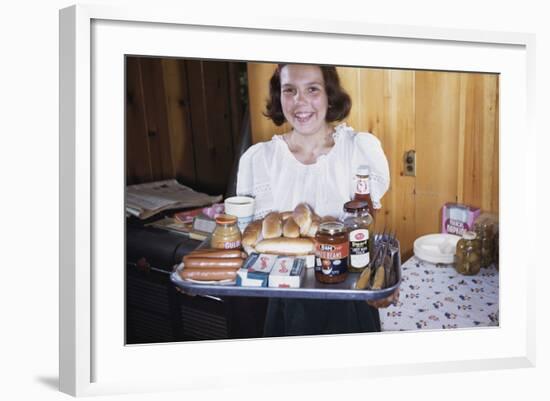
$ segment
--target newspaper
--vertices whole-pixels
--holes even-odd
[[[177,182],[176,179],[126,186],[126,212],[141,219],[146,219],[165,210],[184,208],[198,207],[212,204],[221,201],[223,195],[211,196],[203,193],[197,192],[190,188]]]

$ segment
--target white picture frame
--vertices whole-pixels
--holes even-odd
[[[534,36],[530,34],[441,29],[330,21],[247,16],[229,21],[216,14],[207,16],[183,11],[148,8],[77,5],[60,11],[60,390],[76,396],[147,391],[192,390],[227,387],[244,388],[250,381],[263,386],[272,380],[299,381],[332,380],[340,374],[356,379],[393,375],[530,367],[535,366],[534,308],[527,308],[535,302],[533,252],[522,258],[513,246],[513,231],[523,223],[534,224],[536,211],[527,201],[534,190],[534,134],[531,123],[534,106]],[[126,347],[123,342],[123,266],[124,254],[123,221],[123,103],[123,54],[194,57],[264,61],[281,60],[384,67],[495,72],[500,73],[501,185],[501,260],[500,327],[489,329],[373,334],[168,344]],[[396,354],[390,356],[373,349],[368,360],[353,358],[354,350],[375,338],[379,349],[391,346]],[[332,45],[336,41],[340,52],[318,52],[320,43]],[[163,363],[162,374],[140,368]],[[248,378],[243,382],[233,380],[235,368]],[[523,269],[512,277],[511,266],[523,265]],[[339,349],[338,353],[318,353],[319,349]],[[523,191],[512,187],[512,182],[521,183]],[[370,61],[365,59],[366,53],[375,55]],[[524,132],[520,139],[514,132]],[[107,264],[111,273],[105,274]]]

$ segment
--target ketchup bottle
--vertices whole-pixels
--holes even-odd
[[[356,181],[354,200],[366,201],[368,204],[369,212],[374,218],[374,213],[375,211],[373,207],[372,200],[370,195],[369,180],[369,173],[370,171],[368,165],[360,165],[357,170],[355,179]]]

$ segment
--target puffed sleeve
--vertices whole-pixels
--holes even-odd
[[[375,209],[382,208],[381,199],[389,188],[390,182],[390,177],[388,161],[382,148],[380,140],[370,133],[356,133],[354,140],[354,145],[352,157],[352,168],[355,173],[359,165],[368,165],[370,170],[369,181],[371,198]]]
[[[250,147],[240,158],[237,176],[236,194],[240,196],[250,196],[255,198],[255,218],[261,218],[271,211],[273,206],[273,197],[270,182],[270,172],[269,168],[272,155],[272,145],[268,142],[260,142]]]
[[[248,196],[253,195],[253,168],[252,164],[254,149],[251,147],[241,155],[238,168],[236,190],[236,194],[240,196]]]

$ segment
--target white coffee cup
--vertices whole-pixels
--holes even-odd
[[[237,222],[239,229],[243,232],[247,225],[253,220],[254,214],[254,208],[255,202],[254,198],[245,196],[236,196],[228,198],[224,201],[225,213],[231,215],[238,217],[238,222]]]

